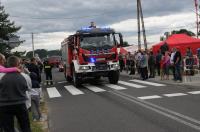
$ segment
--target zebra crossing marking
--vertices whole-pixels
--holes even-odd
[[[85,93],[83,92],[72,85],[68,85],[70,86],[64,86],[67,91],[68,91],[73,95],[80,95]]]
[[[54,98],[61,97],[61,96],[57,89],[55,88],[57,87],[50,87],[52,88],[47,88],[47,92],[49,96],[49,98]]]
[[[151,95],[153,96],[148,96],[136,97],[143,100],[154,99],[163,98],[161,96],[155,95]]]
[[[163,95],[167,97],[171,97],[184,96],[188,94],[183,93],[173,93],[171,94],[165,94]]]
[[[193,95],[200,94],[200,91],[192,91],[187,93],[191,94],[195,94]]]
[[[145,88],[147,86],[144,86],[136,84],[130,83],[123,81],[118,81],[118,83],[128,86],[136,88]]]
[[[115,90],[121,90],[128,89],[117,85],[111,84],[104,84],[105,86]]]
[[[86,84],[87,85],[82,85],[85,87],[90,90],[94,92],[103,92],[107,91],[98,87]]]
[[[130,80],[131,82],[135,82],[149,85],[154,86],[166,86],[166,85],[152,82],[145,81],[134,79],[135,80]]]

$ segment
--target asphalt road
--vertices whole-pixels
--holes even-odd
[[[49,120],[50,132],[196,132],[200,131],[200,87],[184,86],[180,86],[161,83],[152,83],[149,81],[142,82],[136,78],[121,76],[118,85],[109,85],[107,78],[103,78],[100,80],[91,80],[79,89],[75,89],[72,85],[66,82],[62,72],[61,73],[55,68],[53,73],[55,84],[51,86],[44,86],[45,101],[47,101],[49,112]]]

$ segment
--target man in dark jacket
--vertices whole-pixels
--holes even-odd
[[[150,74],[149,78],[154,78],[155,76],[155,58],[152,51],[151,50],[150,55],[148,61],[149,68],[150,72]]]
[[[37,74],[38,80],[40,84],[41,80],[41,74],[40,69],[35,58],[33,58],[32,57],[31,62],[28,67],[29,72],[33,72]]]
[[[15,72],[16,73],[0,73],[0,128],[1,128],[6,132],[14,132],[14,117],[16,116],[22,132],[31,132],[29,119],[28,112],[27,108],[25,103],[27,99],[26,92],[27,91],[31,88],[31,82],[30,77],[23,73],[19,73]],[[15,57],[16,56],[12,56],[8,58],[8,67],[19,67],[20,62],[19,58]]]
[[[46,83],[48,86],[50,82],[51,85],[53,85],[52,74],[52,64],[51,66],[47,60],[44,62],[44,71],[46,75]]]

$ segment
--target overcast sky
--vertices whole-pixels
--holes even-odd
[[[24,50],[31,51],[31,32],[35,33],[34,38],[35,45],[35,49],[43,48],[49,50],[60,49],[60,45],[61,41],[69,35],[74,33],[77,29],[88,26],[91,21],[95,21],[97,26],[108,26],[116,29],[116,31],[122,32],[125,41],[127,41],[131,44],[137,44],[137,29],[136,0],[67,0],[0,0],[5,7],[6,12],[10,14],[10,19],[14,21],[19,26],[23,26],[19,33],[21,39],[26,40],[23,44],[14,50],[18,50],[22,51]],[[169,31],[176,29],[186,28],[195,32],[195,26],[196,16],[194,12],[194,0],[141,0],[142,2],[144,17],[145,25],[147,32],[147,41],[150,43],[155,43],[159,42],[160,37],[164,32]]]

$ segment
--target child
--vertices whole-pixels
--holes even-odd
[[[31,108],[33,120],[36,121],[37,119],[37,121],[41,119],[41,113],[39,108],[40,102],[40,97],[41,91],[40,86],[38,80],[37,74],[33,72],[32,73],[31,71],[30,76],[32,83],[32,87],[34,90],[35,91],[31,91]]]
[[[164,60],[165,62],[164,58],[166,58],[162,55],[160,63],[160,70],[161,80],[165,79],[164,78]]]

